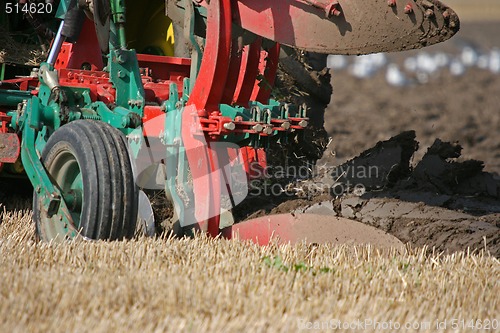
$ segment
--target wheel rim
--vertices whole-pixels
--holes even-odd
[[[60,189],[70,212],[75,228],[79,231],[83,202],[83,180],[79,164],[73,152],[69,150],[63,150],[56,156],[48,169],[48,171]]]
[[[37,231],[41,239],[51,241],[57,238],[60,241],[73,238],[115,240],[133,237],[137,220],[138,190],[134,181],[126,139],[122,133],[102,121],[76,120],[55,131],[44,146],[41,158],[51,182],[57,189],[56,193],[41,192],[41,185],[34,190],[34,215]]]

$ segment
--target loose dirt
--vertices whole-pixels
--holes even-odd
[[[500,256],[500,199],[499,195],[500,149],[498,138],[500,131],[500,114],[497,109],[500,104],[500,76],[478,68],[468,68],[465,75],[456,77],[445,71],[435,74],[426,84],[401,87],[387,85],[383,71],[368,79],[357,79],[344,72],[332,73],[333,98],[325,113],[325,129],[332,140],[318,166],[341,166],[366,149],[356,160],[358,167],[376,167],[378,171],[376,176],[353,179],[338,172],[313,181],[317,188],[337,189],[333,184],[351,181],[351,193],[358,182],[368,189],[368,193],[355,195],[326,197],[324,193],[307,194],[309,201],[305,199],[269,202],[252,216],[264,213],[289,211],[295,208],[297,212],[319,212],[357,220],[377,227],[394,235],[404,242],[419,246],[426,244],[448,252],[468,248],[488,248],[495,256]],[[500,46],[497,37],[499,22],[466,22],[458,34],[450,41],[425,49],[426,52],[445,52],[456,55],[465,44],[484,51]],[[419,50],[389,55],[390,61],[402,64],[406,57],[415,55]],[[388,140],[399,135],[406,139],[397,144],[387,142],[374,146],[374,142]],[[414,131],[418,145],[404,133],[410,130]],[[304,188],[311,188],[310,183],[305,182]]]
[[[500,146],[498,142],[500,123],[498,108],[500,104],[500,76],[485,70],[470,67],[463,76],[453,76],[447,71],[436,73],[426,84],[394,87],[387,83],[383,71],[368,79],[355,79],[346,71],[325,73],[319,65],[323,59],[300,54],[296,59],[307,63],[309,82],[293,79],[284,66],[280,80],[284,87],[292,86],[294,103],[304,101],[311,106],[312,123],[317,126],[323,121],[322,112],[327,94],[321,81],[331,76],[333,96],[324,116],[325,132],[316,131],[315,147],[298,144],[294,146],[296,156],[308,160],[318,148],[326,147],[325,155],[315,165],[320,174],[311,180],[294,182],[292,186],[301,199],[284,195],[251,198],[235,211],[240,221],[266,215],[292,212],[321,214],[352,219],[377,227],[416,247],[426,245],[450,252],[468,248],[480,249],[485,247],[495,255],[500,257],[500,175]],[[458,34],[450,41],[427,48],[425,52],[443,52],[459,55],[464,45],[471,45],[480,50],[487,51],[500,45],[497,38],[499,22],[470,22],[466,20]],[[390,61],[401,65],[406,57],[415,56],[419,50],[389,55]],[[305,166],[304,162],[292,156],[293,164]],[[357,177],[348,171],[366,171]],[[355,186],[360,184],[364,190],[357,194]],[[456,11],[466,11],[460,7]]]
[[[404,131],[415,130],[421,149],[414,155],[417,162],[437,138],[451,142],[457,141],[464,147],[462,157],[466,159],[476,159],[484,162],[486,171],[500,173],[500,144],[498,138],[500,131],[500,76],[479,68],[469,68],[463,76],[454,76],[445,70],[434,74],[426,84],[398,87],[390,86],[385,79],[385,70],[368,79],[358,79],[352,76],[346,71],[339,71],[332,73],[333,96],[325,114],[325,129],[333,140],[325,156],[329,162],[337,165],[371,147],[378,141],[385,140]],[[500,46],[498,35],[500,21],[495,22],[465,22],[456,36],[447,42],[429,47],[423,50],[389,54],[389,60],[401,66],[407,57],[414,56],[423,51],[430,53],[444,52],[454,55],[459,55],[464,45],[470,45],[480,50],[487,51]]]
[[[500,256],[500,179],[497,175],[484,172],[482,163],[474,160],[458,161],[461,149],[459,145],[436,140],[418,164],[414,168],[410,162],[418,144],[413,131],[409,131],[377,144],[353,159],[339,166],[315,165],[312,179],[291,182],[294,192],[306,197],[298,200],[291,195],[285,194],[266,202],[259,197],[250,198],[252,204],[245,206],[245,212],[252,212],[247,219],[275,213],[288,212],[295,214],[319,214],[323,216],[346,218],[364,223],[384,231],[413,246],[426,246],[447,252],[452,252],[467,249],[488,249],[494,256]],[[315,218],[306,218],[314,221],[309,224],[309,228],[301,231],[305,234],[326,234]],[[353,222],[343,220],[349,228]],[[335,231],[331,229],[332,240]]]

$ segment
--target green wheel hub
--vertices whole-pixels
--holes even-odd
[[[68,149],[68,151],[63,151],[56,157],[51,165],[47,170],[59,187],[63,195],[63,198],[67,205],[76,228],[80,229],[80,223],[83,201],[83,187],[82,174],[74,152]]]

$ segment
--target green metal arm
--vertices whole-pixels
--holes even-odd
[[[24,168],[32,183],[35,184],[35,191],[37,196],[41,197],[40,218],[50,220],[49,218],[58,213],[61,223],[53,224],[53,227],[61,229],[60,234],[67,235],[72,238],[78,234],[68,208],[62,196],[61,191],[52,182],[48,175],[47,171],[38,157],[38,154],[35,148],[36,134],[36,130],[30,124],[32,121],[31,116],[39,111],[40,106],[38,97],[34,97],[27,102],[27,109],[31,111],[28,116],[28,122],[23,125],[23,139],[21,152],[21,156]]]

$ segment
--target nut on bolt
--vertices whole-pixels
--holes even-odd
[[[231,131],[235,130],[236,126],[233,122],[228,122],[223,124],[224,129],[225,129],[229,131]]]
[[[289,130],[291,125],[289,122],[284,122],[281,124],[281,128],[286,129],[284,130]]]
[[[264,127],[260,124],[257,124],[253,126],[252,129],[253,130],[257,132],[262,132],[263,128]]]
[[[265,126],[263,130],[263,133],[267,135],[268,135],[272,134],[273,130],[272,126]]]
[[[130,123],[130,121],[129,117],[125,116],[122,117],[122,122],[121,124],[123,128],[125,128],[129,127]]]
[[[308,121],[304,120],[302,120],[297,124],[300,126],[304,128],[308,126]]]
[[[433,10],[431,9],[427,9],[424,14],[425,16],[425,17],[429,18],[434,17],[435,14]]]

